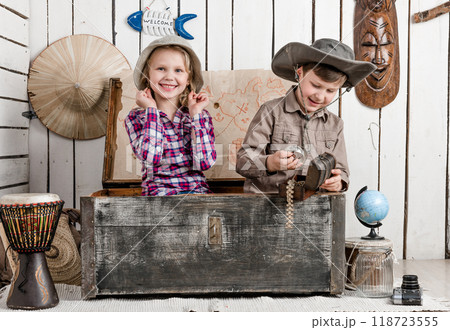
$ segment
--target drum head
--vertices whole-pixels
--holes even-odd
[[[12,205],[13,204],[29,204],[44,203],[60,201],[61,200],[57,194],[45,193],[23,193],[21,194],[11,194],[5,195],[0,198],[0,204]]]

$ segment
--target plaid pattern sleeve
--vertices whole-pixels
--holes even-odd
[[[214,144],[215,138],[212,119],[207,110],[203,110],[201,114],[196,114],[192,119],[192,152],[193,166],[194,170],[204,171],[213,166],[216,160],[216,153]]]
[[[125,127],[127,131],[132,149],[137,158],[149,165],[157,165],[161,162],[163,150],[163,134],[164,128],[159,119],[159,111],[155,108],[149,108],[145,109],[139,109],[130,111],[129,115],[125,118]]]

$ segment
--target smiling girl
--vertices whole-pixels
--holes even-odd
[[[142,161],[142,196],[152,195],[157,196],[191,193],[211,193],[202,171],[209,169],[214,163],[216,159],[212,118],[205,109],[209,102],[207,95],[199,92],[203,84],[200,61],[186,40],[176,36],[167,36],[152,42],[140,55],[134,73],[134,81],[137,88],[136,103],[139,108],[131,110],[125,121],[125,125],[134,154]]]

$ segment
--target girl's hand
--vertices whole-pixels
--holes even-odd
[[[299,161],[299,159],[295,158],[293,152],[283,150],[279,150],[272,154],[267,158],[266,163],[267,171],[272,172],[283,170],[293,170],[303,165]]]
[[[340,173],[341,175],[341,170],[337,169],[333,169],[331,172],[332,176],[323,183],[323,184],[319,187],[328,191],[332,191],[337,192],[342,190],[342,181]]]
[[[195,116],[196,114],[201,113],[203,109],[207,108],[206,107],[209,103],[209,99],[205,92],[203,93],[197,94],[193,92],[195,91],[191,91],[188,96],[188,105],[189,111],[191,118]]]
[[[153,99],[150,88],[147,88],[141,91],[137,91],[136,96],[136,103],[139,107],[143,108],[147,108],[151,107],[156,108],[156,101]]]

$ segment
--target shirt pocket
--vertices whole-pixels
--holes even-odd
[[[296,145],[300,146],[301,144],[300,132],[298,131],[287,131],[283,133],[283,138],[282,136],[283,143],[287,144],[288,145]]]
[[[272,154],[279,150],[285,150],[290,146],[301,146],[300,132],[298,132],[292,131],[288,129],[289,130],[278,131],[274,131],[273,137],[272,138],[272,142],[270,145],[268,153]]]
[[[337,132],[331,131],[317,131],[316,134],[316,140],[318,145],[321,152],[328,152],[333,151],[337,142]]]
[[[271,140],[271,143],[284,144],[296,144],[300,143],[300,130],[296,130],[291,127],[290,127],[284,123],[280,124],[275,124]]]

